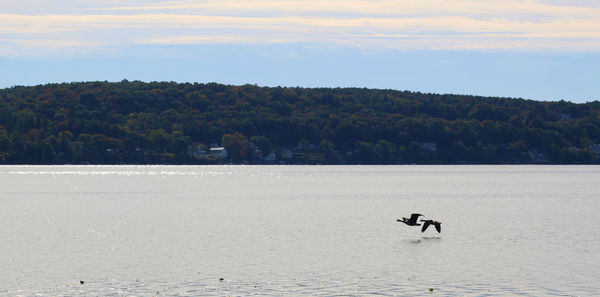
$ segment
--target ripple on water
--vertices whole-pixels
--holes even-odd
[[[599,296],[600,260],[595,252],[600,249],[595,213],[600,211],[598,189],[599,167],[572,168],[564,172],[563,167],[414,166],[298,167],[233,167],[137,166],[78,167],[74,166],[0,167],[0,195],[0,256],[0,296],[173,296],[280,295],[313,296]],[[409,211],[417,210],[444,222],[443,233],[425,232],[395,223],[396,218]],[[590,224],[567,224],[571,218]],[[86,278],[82,286],[75,277]]]
[[[104,281],[88,281],[84,285],[74,284],[66,284],[41,290],[26,290],[22,289],[0,291],[3,295],[28,297],[41,296],[95,296],[106,297],[163,296],[267,296],[283,295],[300,296],[491,296],[587,296],[591,293],[583,288],[573,288],[568,295],[553,288],[544,287],[518,288],[503,286],[498,286],[488,283],[475,283],[471,284],[426,282],[412,282],[408,284],[399,284],[382,281],[351,281],[331,279],[327,280],[315,280],[308,282],[304,280],[283,280],[254,282],[242,280],[224,280],[176,282],[152,282],[134,281],[130,282]]]

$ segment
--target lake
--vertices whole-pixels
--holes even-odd
[[[0,296],[6,296],[326,296],[600,296],[600,166],[0,166]],[[438,234],[432,226],[422,234],[419,227],[409,226],[395,221],[415,211],[442,222],[442,232]]]

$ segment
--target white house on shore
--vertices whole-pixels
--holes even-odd
[[[199,145],[198,145],[193,148],[192,153],[193,157],[198,159],[207,157],[208,156],[206,151]]]
[[[220,159],[224,159],[227,158],[228,155],[227,150],[223,147],[211,147],[208,152],[208,155],[211,156],[216,157]]]
[[[420,147],[422,150],[433,151],[437,151],[437,143],[435,142],[422,142],[421,144],[420,142]]]

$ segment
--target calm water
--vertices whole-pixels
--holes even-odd
[[[396,296],[600,296],[600,185],[600,167],[594,166],[188,166],[2,166],[0,172],[0,296],[246,296],[250,295],[325,296],[377,295]],[[409,227],[394,220],[416,211],[443,222],[441,235],[431,228],[422,234],[418,227]]]

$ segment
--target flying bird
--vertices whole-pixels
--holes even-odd
[[[442,232],[441,231],[441,222],[434,220],[421,220],[419,221],[424,222],[421,232],[424,232],[430,225],[434,225],[438,233]]]
[[[402,220],[398,219],[396,221],[404,223],[410,226],[418,226],[422,225],[417,222],[419,216],[423,216],[422,214],[414,213],[412,213],[410,218],[402,217]]]

